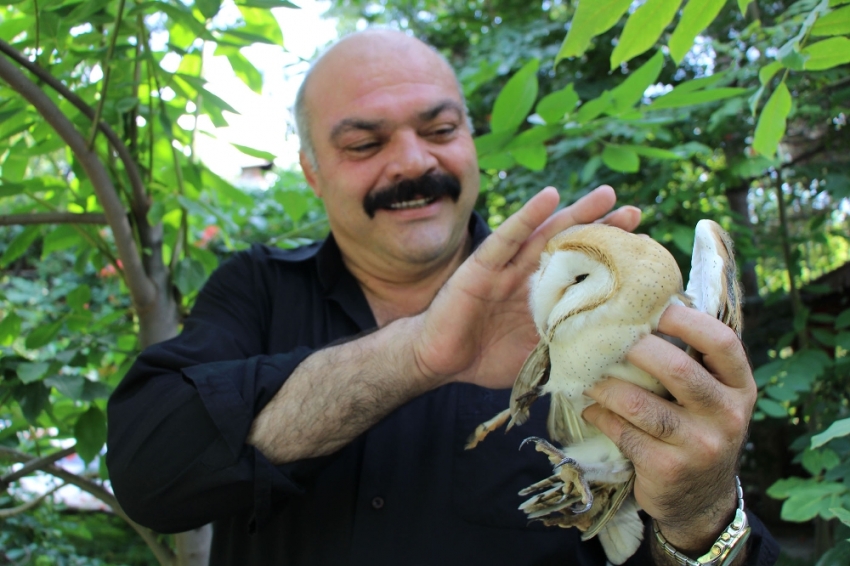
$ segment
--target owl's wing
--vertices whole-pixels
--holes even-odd
[[[714,316],[732,328],[740,338],[742,329],[742,299],[731,238],[716,222],[704,219],[697,222],[690,275],[685,293],[692,302],[694,308]]]
[[[527,421],[529,417],[530,406],[542,393],[543,386],[548,382],[551,366],[549,356],[549,346],[545,340],[541,340],[527,358],[520,371],[514,384],[510,400],[510,406],[511,420],[508,426],[509,430],[514,424],[521,425]]]
[[[502,426],[510,419],[506,431],[516,424],[521,425],[529,419],[530,406],[541,394],[543,385],[548,381],[550,365],[548,344],[541,340],[525,361],[513,386],[509,407],[477,427],[468,438],[464,449],[469,450],[474,448],[491,432]]]

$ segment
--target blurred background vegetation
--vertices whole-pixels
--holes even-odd
[[[333,0],[329,9],[342,34],[372,23],[407,30],[437,47],[458,71],[476,131],[483,184],[477,209],[494,227],[543,186],[555,185],[567,204],[603,182],[616,188],[621,202],[643,208],[642,230],[669,247],[687,274],[696,220],[714,218],[733,234],[746,295],[745,339],[761,393],[740,470],[749,504],[784,542],[783,565],[850,565],[850,300],[850,127],[850,1],[670,0],[583,2],[564,0]],[[262,92],[264,76],[242,52],[253,44],[285,45],[276,19],[297,8],[285,0],[236,0],[239,17],[222,20],[222,1],[8,0],[0,7],[0,433],[0,564],[193,564],[182,543],[133,525],[113,503],[104,466],[105,401],[142,346],[174,336],[200,287],[220,261],[255,242],[289,248],[324,236],[327,227],[321,206],[297,171],[265,166],[261,185],[216,176],[196,155],[197,121],[182,118],[208,116],[216,126],[225,124],[232,106],[205,88],[203,49],[211,44],[252,91]],[[67,483],[92,496],[85,506],[39,494]],[[274,154],[242,147],[246,154],[273,162]],[[179,56],[179,66],[162,66],[166,54]]]

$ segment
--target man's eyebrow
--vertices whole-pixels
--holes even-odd
[[[453,100],[447,100],[438,104],[432,108],[419,114],[419,119],[424,122],[428,122],[438,117],[443,112],[447,110],[451,110],[455,112],[460,116],[463,116],[465,110],[461,104]]]
[[[332,128],[330,138],[334,140],[346,133],[352,131],[366,131],[373,132],[381,129],[386,125],[386,120],[367,120],[355,118],[348,118],[340,121]]]

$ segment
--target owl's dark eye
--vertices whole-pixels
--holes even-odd
[[[589,274],[581,274],[575,277],[575,283],[579,283],[583,281],[587,278]]]

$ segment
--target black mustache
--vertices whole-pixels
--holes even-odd
[[[367,195],[364,200],[363,205],[365,211],[371,219],[379,209],[390,209],[392,204],[417,199],[437,199],[446,196],[450,197],[454,202],[458,201],[461,191],[460,183],[456,177],[446,174],[426,174],[414,179],[405,179],[393,185]]]

